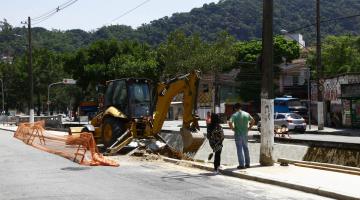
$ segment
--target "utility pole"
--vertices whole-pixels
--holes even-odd
[[[212,108],[212,112],[215,113],[219,114],[220,112],[220,97],[219,90],[220,92],[219,87],[220,87],[218,79],[219,79],[219,74],[218,76],[219,71],[215,71],[217,72],[214,72],[214,82],[213,87],[214,85],[213,89],[214,87],[213,91],[214,91],[212,98],[213,105]]]
[[[274,98],[273,79],[274,75],[273,68],[273,0],[263,0],[263,24],[262,47],[262,61],[261,65],[262,73],[262,79],[261,102],[261,133],[260,160],[260,164],[263,166],[270,166],[274,165],[273,153],[274,137]]]
[[[324,89],[323,84],[324,84],[323,77],[323,70],[321,60],[321,43],[320,22],[320,0],[316,0],[316,55],[317,75],[317,98],[318,100],[317,105],[318,125],[318,130],[323,130],[324,128],[324,111],[323,92]]]
[[[32,18],[28,17],[28,39],[29,61],[28,72],[30,89],[29,92],[30,97],[29,98],[29,117],[29,121],[30,123],[34,123],[34,112],[33,95],[33,80],[32,63],[32,52],[31,35],[31,19]]]
[[[4,86],[3,79],[0,79],[1,84],[2,98],[2,110],[1,115],[5,115],[4,102]]]

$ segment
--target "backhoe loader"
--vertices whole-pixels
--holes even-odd
[[[160,139],[167,143],[172,150],[182,155],[194,155],[205,140],[204,134],[199,131],[198,119],[195,113],[197,98],[197,92],[200,75],[199,71],[190,72],[192,73],[177,77],[166,82],[161,82],[154,85],[151,80],[147,79],[133,78],[126,78],[108,81],[106,91],[104,95],[104,109],[100,112],[91,120],[91,124],[84,127],[74,127],[70,128],[70,134],[83,131],[92,132],[97,143],[102,143],[106,150],[107,155],[115,154],[134,139],[151,138],[155,138]],[[183,92],[183,124],[180,133],[182,141],[175,141],[181,143],[181,148],[172,144],[168,144],[167,138],[161,138],[160,133],[165,119],[166,119],[171,102],[176,95]]]

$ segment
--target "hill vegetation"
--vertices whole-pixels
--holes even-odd
[[[261,37],[262,23],[262,0],[221,0],[217,3],[204,4],[202,8],[195,8],[187,13],[175,13],[170,17],[164,17],[134,29],[129,26],[120,25],[104,26],[92,32],[88,32],[78,29],[64,31],[54,30],[47,30],[43,28],[33,28],[33,39],[35,47],[44,47],[48,49],[62,52],[67,51],[73,51],[100,39],[135,40],[148,43],[152,46],[156,46],[163,42],[171,32],[180,29],[188,35],[195,34],[199,34],[201,38],[207,41],[215,41],[219,33],[223,31],[227,32],[238,40],[249,40]],[[315,0],[291,0],[287,1],[281,0],[274,0],[274,32],[279,35],[281,29],[290,30],[301,29],[297,31],[304,35],[306,41],[310,43],[314,41],[314,26],[302,29],[301,28],[310,25],[315,23]],[[17,27],[14,28],[4,20],[0,24],[0,50],[1,54],[11,55],[23,53],[26,42],[26,29]],[[321,1],[321,15],[323,20],[358,14],[360,9],[360,1],[356,0],[329,0],[325,1]],[[324,37],[328,35],[341,35],[345,34],[356,35],[360,34],[360,17],[356,17],[329,22],[322,24],[322,34]]]
[[[47,102],[47,88],[49,84],[61,81],[63,77],[73,78],[78,81],[76,86],[62,87],[53,87],[51,93],[51,110],[66,110],[70,108],[75,109],[81,100],[96,97],[98,84],[110,79],[132,76],[145,76],[154,80],[166,80],[171,77],[188,72],[193,69],[214,73],[239,68],[241,72],[236,78],[239,83],[241,96],[245,100],[259,101],[261,73],[259,66],[259,56],[261,52],[261,0],[225,0],[218,3],[205,4],[202,8],[197,8],[188,13],[177,13],[172,16],[153,21],[136,29],[127,26],[119,25],[103,27],[93,32],[87,32],[79,29],[64,31],[54,30],[50,31],[40,27],[32,28],[33,42],[33,62],[35,106],[38,115],[46,110]],[[0,24],[0,76],[4,83],[5,103],[6,110],[13,108],[26,111],[28,100],[24,88],[28,88],[28,69],[26,29],[12,26],[4,19]],[[358,35],[359,18],[352,18],[322,25],[323,41],[323,61],[327,75],[349,72],[359,71],[359,37],[350,35]],[[315,16],[314,6],[315,0],[302,1],[298,0],[283,1],[275,0],[275,32],[279,33],[281,29],[293,30],[313,23]],[[322,8],[323,19],[334,18],[342,16],[355,14],[360,7],[360,3],[355,0],[329,0],[322,3]],[[274,39],[274,64],[281,64],[284,60],[288,62],[299,57],[299,47],[296,42],[287,40],[277,35]],[[299,29],[310,41],[313,37],[313,26],[307,29]],[[314,67],[314,54],[310,51],[308,62],[310,66]],[[275,74],[279,74],[279,69],[275,66]],[[347,35],[337,37],[336,34]],[[347,55],[334,57],[333,55]],[[3,57],[13,58],[8,60]]]

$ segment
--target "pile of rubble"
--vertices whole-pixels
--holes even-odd
[[[132,156],[142,157],[146,159],[147,160],[155,160],[159,159],[159,155],[165,156],[171,158],[180,159],[191,160],[193,159],[185,155],[181,152],[179,152],[175,150],[165,143],[161,141],[154,139],[139,139],[141,140],[134,141],[129,144],[129,146],[136,148],[130,153],[128,153]]]

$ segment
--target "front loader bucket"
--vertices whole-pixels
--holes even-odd
[[[205,137],[203,132],[199,131],[193,132],[188,129],[184,128],[181,128],[180,131],[181,137],[182,135],[183,145],[183,153],[191,157],[195,156],[195,155],[204,142],[205,141]]]
[[[181,127],[180,132],[176,131],[162,131],[159,135],[161,139],[165,142],[174,154],[183,159],[193,159],[193,158],[204,142],[205,141],[205,137],[203,133],[199,131],[197,132],[192,132],[188,129],[184,129],[182,128]]]

